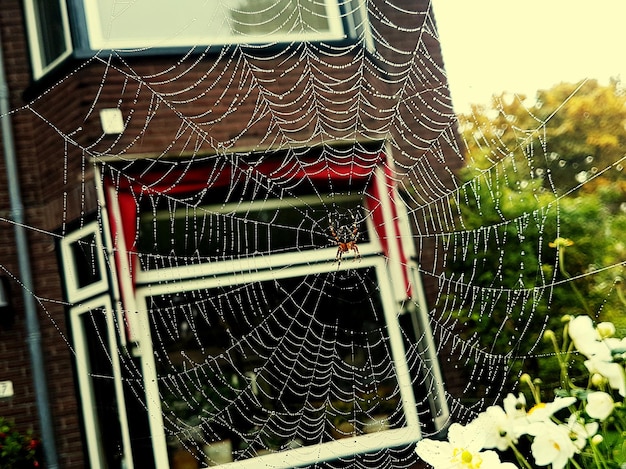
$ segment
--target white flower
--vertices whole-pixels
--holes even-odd
[[[598,373],[606,378],[610,387],[617,390],[621,396],[626,397],[626,374],[622,365],[614,362],[604,360],[596,356],[594,356],[584,362],[590,373]]]
[[[490,407],[478,416],[477,420],[484,422],[484,428],[487,435],[484,445],[485,448],[496,448],[504,452],[512,444],[517,443],[517,437],[515,433],[512,419],[510,419],[502,408],[497,406]]]
[[[586,445],[587,441],[597,433],[599,426],[598,422],[584,423],[584,419],[582,419],[576,414],[572,414],[568,420],[567,424],[565,426],[569,432],[570,438],[576,448],[578,454]]]
[[[485,438],[482,423],[477,419],[464,426],[454,422],[448,429],[448,441],[438,441],[427,439],[420,440],[417,444],[416,451],[419,457],[436,469],[516,469],[512,463],[502,463],[496,451],[482,451]]]
[[[518,398],[510,392],[503,402],[503,408],[496,406],[488,407],[485,412],[481,413],[476,420],[481,420],[486,437],[483,448],[496,448],[501,451],[508,449],[512,444],[516,444],[520,435],[525,433],[524,427],[527,426],[525,406],[526,403],[524,395],[520,393]]]
[[[587,403],[585,407],[585,410],[590,417],[603,421],[612,413],[614,406],[614,402],[611,396],[607,393],[600,391],[594,392],[587,395]]]
[[[546,421],[557,412],[573,404],[578,400],[574,397],[556,397],[553,402],[547,403],[538,403],[529,410],[527,414],[529,423]]]
[[[531,451],[537,465],[542,466],[552,465],[552,469],[563,469],[569,460],[577,452],[577,448],[571,440],[569,429],[564,425],[557,425],[550,421],[546,421],[533,424],[529,432],[535,437],[531,446]]]
[[[606,346],[601,343],[599,333],[593,326],[593,322],[589,316],[577,316],[569,322],[568,329],[569,335],[578,351],[588,358],[601,354],[606,358]]]
[[[611,356],[611,360],[615,361],[619,361],[621,359],[626,360],[626,337],[621,339],[610,337],[603,340],[603,341],[609,350]]]
[[[587,357],[585,364],[590,373],[597,373],[607,378],[611,388],[618,390],[620,395],[626,397],[626,374],[622,365],[614,361],[614,354],[626,350],[626,338],[620,339],[610,337],[614,328],[611,323],[601,323],[598,328],[594,329],[592,321],[588,316],[578,316],[570,321],[568,326],[569,334],[577,350]]]
[[[525,397],[523,393],[521,393],[516,397],[510,392],[503,401],[504,410],[509,417],[515,418],[526,417],[526,401]]]
[[[578,316],[571,320],[568,327],[569,335],[573,342],[576,349],[588,358],[595,356],[600,356],[603,360],[612,361],[611,349],[619,346],[620,340],[611,337],[615,331],[615,327],[610,322],[604,322],[595,327],[590,317],[585,315]]]
[[[598,342],[592,320],[589,316],[582,315],[574,318],[569,322],[568,328],[568,332],[577,350],[587,357],[590,357],[596,354]]]

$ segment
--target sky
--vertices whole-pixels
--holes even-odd
[[[610,77],[621,77],[626,85],[626,0],[432,0],[433,7],[454,106],[457,112],[468,112],[470,103],[488,103],[491,96],[503,92],[522,93],[532,98],[538,89],[547,89],[562,81],[571,82],[595,78],[606,84]]]

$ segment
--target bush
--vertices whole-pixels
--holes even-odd
[[[40,467],[39,457],[40,447],[40,441],[33,436],[31,432],[21,433],[15,429],[14,422],[0,416],[0,469],[27,469]]]

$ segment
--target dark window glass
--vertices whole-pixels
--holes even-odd
[[[208,208],[193,210],[182,210],[178,213],[161,211],[156,217],[145,216],[141,218],[139,238],[139,252],[151,254],[142,257],[142,267],[146,270],[165,267],[174,267],[178,259],[184,259],[186,264],[205,261],[221,261],[249,256],[297,252],[337,246],[337,242],[346,242],[356,238],[359,243],[369,242],[363,207],[360,198],[331,205],[314,204],[302,206],[287,204],[273,209],[263,209],[263,203],[244,211],[219,212]],[[330,229],[331,219],[337,239],[333,237]],[[354,235],[354,225],[359,231]]]
[[[46,0],[33,0],[33,3],[38,31],[40,53],[41,67],[44,68],[49,65],[68,50],[68,46],[66,43],[61,2]]]
[[[105,456],[108,469],[121,468],[122,439],[113,376],[113,370],[109,347],[109,339],[106,318],[106,311],[98,309],[82,315],[82,326],[85,336],[85,342],[88,348],[87,354],[94,398],[96,407],[95,412],[99,425],[102,449]]]
[[[404,426],[405,422],[375,271],[370,268],[358,268],[350,276],[339,272],[320,273],[308,276],[278,279],[151,297],[149,301],[151,329],[154,342],[164,346],[155,350],[166,433],[170,448],[180,447],[191,448],[197,456],[209,443],[228,440],[232,446],[232,459],[242,460],[267,451],[281,451],[297,445],[311,445],[347,437]]]
[[[101,280],[101,273],[99,268],[96,243],[96,237],[95,233],[91,233],[71,244],[71,248],[77,285],[78,288],[83,288]]]

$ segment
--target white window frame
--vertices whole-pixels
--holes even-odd
[[[24,0],[24,8],[27,30],[28,42],[30,50],[31,63],[33,75],[35,80],[40,78],[72,54],[73,50],[67,9],[65,0],[48,0],[52,2],[56,1],[59,4],[64,34],[65,51],[48,64],[43,64],[43,57],[41,44],[46,38],[42,38],[36,11],[35,0]]]
[[[70,303],[74,303],[107,291],[109,287],[108,272],[105,260],[103,243],[98,222],[94,221],[69,234],[63,238],[60,244],[61,256],[66,288],[67,298]],[[95,235],[95,245],[93,249],[96,257],[95,260],[100,276],[99,280],[83,287],[79,287],[78,276],[75,267],[75,261],[71,246],[77,241],[91,234]]]
[[[81,316],[97,309],[102,309],[107,316],[107,333],[109,341],[107,345],[111,358],[111,362],[123,444],[124,448],[123,465],[128,469],[133,469],[130,435],[127,419],[117,340],[118,333],[115,326],[113,309],[108,295],[104,295],[83,303],[71,309],[69,314],[72,333],[72,339],[75,355],[76,370],[83,418],[88,457],[90,462],[90,468],[106,467],[105,449],[102,447],[100,435],[102,430],[97,415],[93,383],[90,377],[91,373],[86,335],[82,327]]]
[[[400,239],[412,239],[409,217],[403,205],[392,200],[400,196],[395,188],[389,199],[386,177],[382,168],[377,168],[373,180],[381,197],[377,204],[384,218],[384,234],[374,227],[371,215],[364,218],[369,236],[369,241],[359,242],[360,260],[357,267],[373,267],[380,284],[380,292],[398,384],[400,388],[406,422],[406,427],[385,430],[383,434],[369,434],[256,457],[252,459],[225,464],[224,467],[246,467],[252,463],[267,467],[293,467],[294,463],[303,464],[410,444],[421,439],[421,430],[412,383],[416,376],[410,376],[399,319],[400,315],[411,314],[411,321],[419,337],[418,346],[425,359],[426,370],[417,373],[425,375],[427,388],[437,395],[428,397],[436,431],[442,430],[449,422],[449,414],[436,348],[428,321],[428,312],[415,253],[415,247],[410,242],[400,246]],[[315,249],[269,256],[252,254],[239,259],[149,270],[135,269],[135,288],[129,288],[129,297],[124,300],[125,310],[132,314],[120,320],[129,324],[128,341],[133,344],[132,355],[139,360],[143,376],[147,410],[153,442],[153,453],[158,469],[169,469],[168,453],[163,423],[160,392],[147,305],[148,297],[161,294],[171,294],[223,285],[233,285],[283,276],[294,277],[315,272],[326,272],[354,268],[353,260],[349,256],[340,263],[334,262],[338,247],[332,246]],[[278,208],[283,204],[293,206],[294,200],[268,200],[237,203],[232,207],[219,205],[204,207],[211,213],[222,211],[230,213],[257,209],[254,204],[261,204],[266,208]],[[365,203],[363,193],[347,196],[335,195],[328,201],[324,195],[316,194],[309,200],[306,195],[297,198],[305,207],[321,201],[331,206],[355,198]],[[408,282],[412,288],[410,302],[418,307],[416,312],[399,306],[407,302]],[[379,236],[398,241],[388,245],[388,256],[384,255]],[[122,221],[114,201],[108,209],[121,227]],[[406,265],[402,264],[400,250],[404,256]],[[181,210],[188,217],[188,210]]]
[[[204,32],[185,35],[186,28],[182,27],[177,31],[157,27],[153,28],[165,31],[163,35],[151,38],[137,38],[107,39],[103,31],[103,25],[97,5],[99,0],[71,0],[69,10],[65,0],[48,0],[52,2],[57,2],[60,10],[63,31],[64,51],[48,64],[44,63],[41,44],[43,40],[37,16],[36,0],[23,0],[25,18],[33,78],[38,80],[60,64],[64,60],[74,54],[78,57],[89,57],[101,50],[116,50],[128,53],[142,55],[153,50],[164,52],[168,49],[187,49],[195,47],[223,46],[233,44],[255,44],[260,46],[296,42],[311,42],[362,41],[366,49],[373,53],[375,46],[368,18],[367,0],[322,0],[328,11],[329,29],[318,32],[253,35],[240,35],[232,34],[211,38]],[[147,0],[137,0],[147,2],[147,8],[151,14],[154,6]],[[202,6],[207,7],[206,1],[198,0],[187,0],[196,2]],[[72,44],[72,30],[77,44]],[[142,17],[139,22],[134,24],[142,24],[146,17]],[[189,22],[191,26],[196,20],[192,17]]]
[[[299,448],[220,465],[225,468],[243,468],[255,463],[255,467],[289,468],[361,453],[376,451],[385,448],[410,444],[422,438],[411,376],[409,372],[402,336],[398,319],[398,305],[395,299],[393,281],[384,258],[380,256],[370,256],[361,258],[358,268],[373,267],[376,271],[387,331],[406,423],[403,428],[384,430],[384,437],[379,433],[368,434]],[[257,268],[239,272],[237,276],[211,277],[175,283],[148,285],[137,290],[137,303],[141,320],[136,352],[141,358],[147,405],[153,442],[153,449],[157,469],[169,469],[167,446],[162,416],[161,401],[148,316],[148,300],[150,296],[230,285],[235,285],[277,278],[299,277],[316,272],[320,273],[353,268],[348,259],[339,266],[331,261],[314,265],[303,264],[277,270],[263,269],[263,265],[258,263]]]
[[[232,34],[216,37],[209,37],[204,31],[192,33],[194,24],[202,24],[195,14],[191,14],[189,20],[178,26],[178,30],[169,30],[153,23],[155,19],[147,20],[154,11],[154,5],[151,0],[138,0],[127,4],[136,8],[143,1],[147,10],[142,14],[142,19],[152,24],[152,29],[164,31],[164,35],[152,39],[108,38],[104,30],[107,21],[102,17],[96,0],[83,0],[90,47],[93,50],[105,50],[109,49],[122,50],[138,50],[167,47],[185,47],[219,45],[244,43],[251,44],[259,44],[301,41],[331,41],[342,40],[346,38],[343,22],[338,0],[323,0],[328,12],[329,24],[329,30],[321,33],[299,34],[295,33],[241,36]],[[197,8],[198,12],[210,10],[215,7],[204,0],[186,0],[195,2],[203,8]],[[181,5],[178,1],[170,4],[175,7],[177,12],[183,10],[194,12],[193,7]],[[165,20],[172,15],[161,15]],[[111,16],[116,16],[114,11]]]

